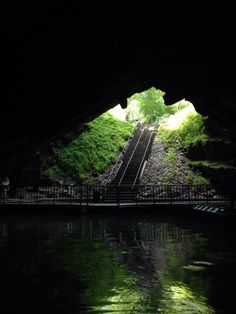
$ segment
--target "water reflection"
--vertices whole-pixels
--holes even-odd
[[[205,230],[199,225],[190,226],[190,221],[186,225],[181,221],[171,221],[169,217],[108,217],[85,216],[81,217],[28,217],[24,219],[15,217],[2,218],[0,222],[0,273],[3,290],[0,310],[4,313],[41,313],[47,311],[51,313],[202,313],[235,313],[233,298],[236,291],[234,284],[235,280],[236,260],[235,248],[223,230],[209,227]]]
[[[214,309],[207,304],[207,299],[203,296],[198,294],[185,284],[182,282],[173,282],[170,284],[165,285],[163,295],[164,296],[161,302],[160,312],[163,313],[203,313],[207,314],[211,313],[215,313]]]

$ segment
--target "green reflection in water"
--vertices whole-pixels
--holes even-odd
[[[122,289],[113,289],[114,295],[110,297],[106,300],[104,305],[94,306],[93,308],[96,312],[107,313],[105,312],[122,313],[133,313],[133,311],[141,310],[142,308],[141,304],[140,303],[142,299],[142,294],[137,291],[135,291],[135,288],[129,287],[128,286]]]
[[[160,313],[173,314],[187,313],[202,314],[210,314],[215,313],[214,309],[207,305],[207,300],[203,297],[196,294],[187,286],[181,282],[174,282],[170,285],[165,287],[163,293],[163,298],[161,301],[160,309]]]
[[[213,264],[213,263],[205,261],[193,261],[193,264],[199,265],[212,266]]]
[[[159,242],[159,234],[155,240],[155,233],[152,234],[153,238],[151,243],[148,237],[146,244],[145,236],[141,237],[143,245],[137,253],[142,260],[147,252],[153,257],[147,265],[140,268],[145,270],[141,275],[136,270],[140,262],[132,258],[132,266],[129,262],[125,262],[120,258],[131,254],[129,247],[125,248],[121,246],[109,247],[103,237],[94,230],[90,236],[78,239],[65,240],[63,244],[56,241],[48,242],[47,254],[53,248],[53,256],[57,255],[55,266],[58,272],[63,272],[69,286],[71,277],[77,282],[80,288],[71,295],[73,305],[77,304],[77,308],[87,309],[91,313],[166,313],[170,314],[193,313],[207,314],[215,312],[208,304],[206,292],[208,288],[204,278],[198,276],[198,271],[204,270],[213,264],[202,260],[197,261],[192,258],[194,247],[198,247],[204,244],[205,239],[198,235],[190,239],[188,234],[174,242],[168,240],[169,229],[164,229],[165,233],[164,241]],[[146,279],[140,277],[145,274],[146,268],[154,264],[152,275],[154,279],[148,288],[145,283]]]
[[[118,250],[113,250],[107,247],[100,238],[95,241],[90,243],[82,241],[68,242],[63,247],[63,251],[58,248],[56,252],[64,252],[57,257],[57,262],[55,266],[59,267],[58,271],[62,271],[66,276],[69,285],[69,278],[74,278],[82,289],[77,290],[77,295],[72,296],[74,305],[76,302],[79,307],[87,308],[92,313],[104,313],[108,312],[119,313],[133,313],[134,310],[140,310],[142,312],[143,306],[140,304],[143,299],[143,295],[136,287],[138,280],[134,273],[127,271],[126,267],[118,262],[119,255],[123,253]],[[57,243],[53,243],[54,248]],[[51,242],[49,246],[53,244]]]
[[[190,264],[190,265],[183,266],[183,268],[187,270],[198,271],[202,271],[206,269],[207,268],[203,266],[193,265]]]
[[[44,225],[40,227],[27,224],[25,228],[11,229],[11,246],[15,242],[12,252],[12,259],[16,277],[33,269],[32,275],[39,274],[40,282],[45,281],[42,291],[47,291],[47,296],[50,300],[53,310],[60,308],[63,313],[147,313],[151,314],[158,313],[178,314],[193,313],[207,314],[215,312],[211,305],[215,303],[211,296],[212,289],[219,289],[220,283],[225,282],[225,277],[220,281],[211,281],[216,272],[216,265],[220,259],[225,260],[225,252],[209,250],[207,240],[203,235],[189,232],[184,229],[177,228],[169,224],[153,223],[136,223],[135,227],[127,222],[127,229],[124,221],[122,221],[122,240],[120,236],[120,227],[116,229],[105,225],[86,222],[73,224],[69,232],[65,227],[65,223],[53,224],[48,231]],[[220,263],[221,272],[229,263],[224,262],[226,266]],[[54,231],[59,230],[55,234],[50,231],[52,227]],[[20,251],[14,249],[22,247]],[[32,267],[32,260],[36,261]],[[40,237],[37,231],[41,232]],[[233,255],[229,255],[230,260]],[[234,269],[232,265],[232,274]]]
[[[185,235],[183,238],[174,242],[170,241],[165,242],[162,249],[164,260],[162,263],[165,266],[161,268],[157,264],[156,272],[160,280],[162,288],[158,296],[160,300],[158,311],[158,313],[175,314],[196,313],[203,314],[208,314],[215,313],[215,310],[208,304],[207,292],[209,289],[207,278],[205,278],[198,272],[204,271],[214,264],[210,262],[201,260],[192,260],[196,253],[194,248],[203,246],[205,243],[205,238],[198,234],[193,237],[189,237]],[[185,264],[187,261],[192,261],[186,265]]]
[[[211,266],[214,264],[209,262],[203,261],[194,261],[190,264],[182,267],[185,268],[183,269],[194,271],[203,271],[209,268],[209,266]]]

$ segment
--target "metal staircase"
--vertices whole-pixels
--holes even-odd
[[[118,196],[117,193],[119,192],[119,199],[127,200],[129,202],[134,200],[136,193],[135,185],[139,183],[140,174],[142,170],[144,163],[147,159],[150,152],[151,147],[154,137],[155,131],[154,127],[146,126],[140,126],[135,133],[123,158],[122,163],[115,177],[111,182],[106,194],[106,198],[112,199],[116,200]],[[119,191],[117,192],[117,187]]]

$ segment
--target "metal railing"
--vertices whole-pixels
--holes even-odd
[[[119,206],[123,204],[134,206],[143,206],[162,204],[203,204],[222,205],[230,207],[234,207],[234,195],[235,187],[231,185],[226,186],[196,185],[132,185],[98,186],[81,185],[77,186],[39,186],[35,187],[31,186],[0,186],[0,204],[4,205],[9,204],[14,204],[18,205],[25,204],[35,204],[56,205],[60,204],[69,205],[108,205]]]
[[[108,177],[105,182],[105,185],[109,184],[112,181],[112,177],[115,171],[118,172],[123,162],[122,159],[124,155],[124,154],[127,150],[131,141],[132,140],[134,135],[138,129],[138,128],[140,124],[137,122],[135,125],[132,133],[128,138],[124,147],[120,153],[119,154],[114,164]],[[118,166],[119,162],[121,164]]]
[[[149,137],[148,142],[145,149],[143,156],[138,169],[135,179],[133,184],[135,185],[137,183],[140,176],[141,170],[145,160],[146,157],[147,159],[147,153],[150,148],[150,145],[154,135],[154,130],[153,130]]]
[[[119,185],[121,185],[121,183],[123,179],[130,164],[134,155],[139,144],[141,138],[142,138],[144,131],[145,130],[141,130],[141,132],[138,138],[132,153],[130,156],[130,157],[125,168],[118,184]]]

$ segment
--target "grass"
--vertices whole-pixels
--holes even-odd
[[[201,172],[199,171],[194,171],[194,172],[190,170],[189,170],[186,177],[186,182],[187,184],[196,185],[206,185],[210,184],[210,180],[202,176]]]
[[[181,168],[185,178],[186,184],[200,184],[204,185],[210,183],[208,179],[202,176],[201,171],[193,171],[192,167],[193,163],[187,162],[184,165],[179,163],[177,156],[181,150],[188,151],[189,147],[197,145],[197,144],[206,142],[208,139],[204,126],[204,118],[196,112],[192,104],[188,102],[183,102],[183,104],[173,105],[172,114],[162,120],[158,129],[158,136],[157,138],[161,140],[167,152],[164,160],[166,171],[164,180],[167,185],[175,181],[175,176],[180,174],[178,174],[175,169]]]
[[[57,149],[56,153],[57,157],[57,164],[47,169],[44,173],[48,174],[51,177],[66,174],[80,183],[91,182],[91,178],[105,171],[105,169],[115,161],[119,153],[123,148],[128,138],[133,131],[134,125],[125,121],[122,121],[115,118],[109,113],[105,113],[100,116],[88,124],[88,130],[84,132],[77,138],[63,148]]]
[[[165,147],[183,148],[187,150],[191,146],[207,141],[208,137],[205,131],[204,124],[204,119],[199,113],[193,112],[187,116],[177,128],[170,128],[166,126],[166,121],[162,122],[158,130],[159,137],[162,141]],[[172,120],[175,121],[175,115],[173,115]]]

